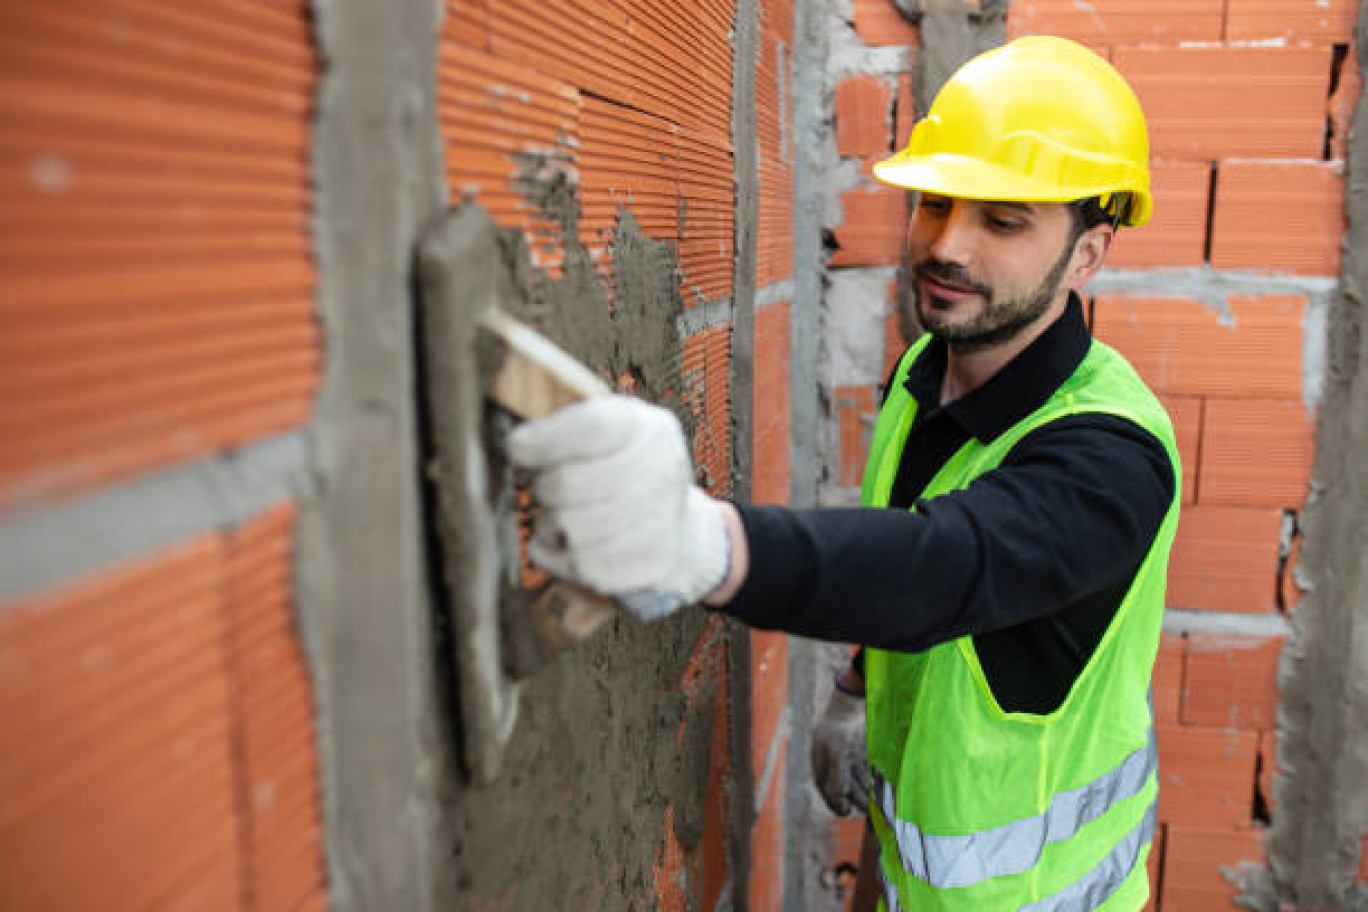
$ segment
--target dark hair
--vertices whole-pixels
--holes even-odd
[[[1102,197],[1092,197],[1074,201],[1069,207],[1073,217],[1074,229],[1072,240],[1076,242],[1084,233],[1097,225],[1110,223],[1116,228],[1127,216],[1131,201],[1129,194],[1116,194],[1111,199],[1107,207],[1102,206]]]

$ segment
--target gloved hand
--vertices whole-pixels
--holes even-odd
[[[613,597],[646,622],[662,618],[714,591],[726,579],[729,570],[730,544],[720,505],[694,484],[690,455],[680,425],[671,412],[625,395],[595,396],[513,429],[508,439],[509,455],[515,465],[533,471],[532,496],[540,507],[528,548],[531,560],[554,575]]]
[[[814,732],[811,750],[811,760],[815,782],[827,806],[838,816],[849,816],[855,811],[866,812],[870,782],[865,737],[866,729],[865,698],[849,694],[838,687],[833,690]]]

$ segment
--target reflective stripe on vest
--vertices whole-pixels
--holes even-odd
[[[886,912],[902,912],[898,894],[895,886],[888,880],[880,866],[879,872],[879,877],[883,892]]]
[[[1101,817],[1114,805],[1139,793],[1156,772],[1158,756],[1154,727],[1149,728],[1147,743],[1126,757],[1121,764],[1086,785],[1057,793],[1044,813],[960,837],[926,835],[916,824],[896,817],[896,796],[893,786],[874,768],[872,791],[885,820],[893,830],[904,871],[938,888],[968,887],[991,878],[1022,873],[1036,866],[1046,845],[1070,840],[1084,825]]]
[[[1157,822],[1157,801],[1151,803],[1142,819],[1110,853],[1081,879],[1054,894],[1022,907],[1018,912],[1071,912],[1084,909],[1095,909],[1112,896],[1135,868],[1143,848],[1151,842]]]

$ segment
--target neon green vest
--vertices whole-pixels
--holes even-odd
[[[874,778],[868,811],[878,839],[886,912],[932,910],[1067,912],[1096,909],[1136,912],[1149,896],[1145,865],[1154,828],[1157,796],[1157,753],[1147,690],[1160,634],[1168,558],[1179,514],[1176,493],[1160,529],[1117,613],[1062,706],[1048,715],[1002,711],[988,687],[971,636],[943,643],[919,654],[866,650],[868,752]],[[1168,451],[1180,492],[1180,467],[1170,421],[1158,402],[1119,353],[1095,340],[1077,370],[1045,403],[987,446],[972,438],[941,469],[921,494],[928,499],[961,488],[999,465],[1022,436],[1052,420],[1079,413],[1103,413],[1123,417],[1153,433]],[[902,382],[928,342],[925,337],[904,356],[876,425],[862,491],[864,505],[886,507],[903,446],[918,407]],[[907,610],[936,610],[911,599]]]

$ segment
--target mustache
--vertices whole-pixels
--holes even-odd
[[[958,290],[973,292],[986,296],[991,295],[991,287],[975,280],[969,272],[959,265],[936,260],[927,260],[916,266],[914,272],[920,278],[934,281]]]

